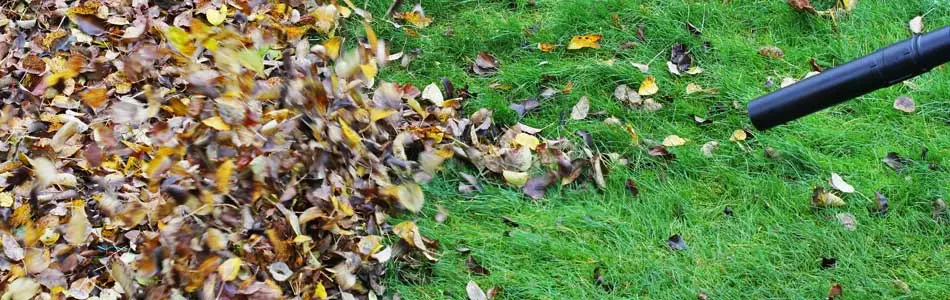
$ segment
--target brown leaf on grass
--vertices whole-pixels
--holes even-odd
[[[527,181],[522,189],[524,194],[535,200],[539,200],[543,198],[545,194],[547,188],[552,184],[557,181],[557,174],[550,172],[543,175],[534,177]]]
[[[481,52],[477,54],[477,55],[472,67],[474,73],[479,76],[489,76],[493,75],[497,73],[499,64],[497,60],[491,53],[485,52]]]
[[[571,119],[576,120],[582,120],[586,118],[588,114],[590,107],[590,103],[587,96],[582,96],[574,106],[571,113]]]
[[[764,46],[759,48],[758,53],[760,55],[767,58],[780,59],[784,57],[784,51],[781,49],[775,46]]]
[[[823,71],[823,67],[820,66],[815,59],[816,58],[811,58],[809,62],[813,72],[821,72]]]
[[[625,183],[625,187],[632,195],[636,197],[639,193],[640,191],[636,183],[632,178],[628,178]]]
[[[916,111],[916,106],[913,99],[907,96],[901,96],[896,98],[893,104],[893,107],[898,110],[908,113],[912,113]]]
[[[637,25],[636,35],[639,40],[645,42],[645,28],[643,24],[642,23]]]
[[[894,171],[899,173],[911,160],[901,157],[898,153],[894,152],[889,152],[882,160],[883,163]]]
[[[466,266],[468,267],[469,271],[475,274],[480,275],[490,275],[490,271],[478,263],[473,256],[469,255],[467,259],[466,260]]]
[[[908,284],[899,279],[893,279],[892,283],[893,283],[895,287],[899,289],[903,293],[907,295],[911,294],[911,292],[910,288]]]
[[[815,9],[812,5],[809,0],[787,0],[787,2],[793,9],[806,12],[812,13],[816,13]]]
[[[551,43],[546,43],[542,42],[537,44],[537,48],[542,52],[548,53],[553,51],[555,48],[555,44]]]
[[[669,152],[666,148],[665,146],[659,145],[660,146],[655,146],[649,149],[648,154],[655,157],[659,157],[663,158],[667,160],[671,160],[675,159],[675,155]]]
[[[842,296],[842,288],[840,284],[834,284],[829,290],[827,299],[832,300],[841,296]]]
[[[601,154],[595,154],[591,160],[591,163],[593,167],[593,175],[594,181],[596,185],[599,189],[604,190],[607,188],[604,172],[602,166],[602,158]]]
[[[501,216],[502,221],[507,225],[511,227],[519,227],[520,225],[520,224],[509,217],[505,216]]]
[[[524,117],[527,113],[536,109],[540,107],[540,103],[537,99],[533,98],[529,98],[521,103],[511,103],[508,107],[518,113],[518,117]]]

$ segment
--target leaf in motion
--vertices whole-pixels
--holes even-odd
[[[924,28],[923,21],[923,17],[918,15],[909,21],[909,27],[912,33],[916,34],[920,34],[924,31],[923,26]]]
[[[839,174],[832,172],[831,177],[829,180],[829,184],[834,188],[844,193],[854,193],[855,191],[854,187],[846,182],[844,180]]]
[[[576,36],[572,37],[567,47],[568,50],[576,50],[586,48],[600,48],[599,41],[604,37],[600,34],[586,34],[588,35]]]
[[[641,84],[638,90],[638,94],[641,96],[647,96],[656,94],[660,90],[656,82],[656,77],[652,76],[647,76]]]
[[[590,106],[590,103],[587,96],[582,96],[572,109],[571,115],[571,119],[576,120],[582,120],[586,118],[588,114]]]
[[[893,104],[893,107],[898,110],[908,113],[912,113],[916,111],[916,106],[913,99],[907,96],[901,96],[896,98]]]

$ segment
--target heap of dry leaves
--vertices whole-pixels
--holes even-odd
[[[47,0],[41,1],[8,1],[0,15],[0,127],[2,163],[0,167],[0,237],[4,254],[0,256],[0,280],[4,299],[29,299],[35,296],[113,299],[120,298],[254,298],[373,298],[386,292],[379,280],[389,259],[434,260],[435,241],[423,238],[412,221],[390,226],[388,213],[420,210],[424,198],[421,187],[455,151],[455,136],[486,130],[487,117],[473,121],[456,117],[465,91],[455,91],[447,80],[443,90],[421,92],[411,85],[375,81],[378,69],[401,55],[390,55],[384,42],[373,33],[374,17],[348,2],[319,4],[309,1],[240,1]],[[364,36],[349,38],[338,35],[344,23],[362,26]],[[390,232],[401,238],[387,246]],[[421,14],[421,6],[401,16]]]

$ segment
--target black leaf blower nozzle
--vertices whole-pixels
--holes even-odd
[[[791,121],[831,106],[898,83],[925,73],[950,60],[950,25],[923,35],[918,35],[877,51],[871,54],[776,91],[752,101],[748,106],[748,112],[754,126],[760,130],[765,130]]]

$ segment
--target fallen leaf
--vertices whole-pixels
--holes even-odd
[[[540,144],[540,140],[536,137],[525,133],[518,133],[513,140],[513,143],[519,146],[525,147],[525,148],[533,150]]]
[[[834,284],[830,289],[828,293],[828,297],[826,297],[830,300],[832,300],[838,297],[842,296],[842,287],[838,284]]]
[[[537,44],[538,49],[542,52],[551,52],[554,50],[555,46],[555,44],[551,43],[542,43],[544,42]]]
[[[917,34],[921,34],[923,31],[923,17],[921,16],[917,16],[910,20],[909,23],[909,27],[912,33]]]
[[[516,227],[515,228],[520,226],[520,224],[512,219],[506,216],[501,216],[502,221],[508,226],[512,227]]]
[[[857,222],[854,215],[850,213],[845,212],[836,214],[836,219],[843,225],[846,230],[851,231],[856,230],[857,226]]]
[[[227,159],[219,165],[216,171],[216,180],[215,182],[219,192],[224,194],[228,194],[230,190],[230,181],[231,181],[235,166],[233,159]]]
[[[688,248],[685,242],[679,234],[675,234],[671,236],[670,236],[667,241],[666,243],[669,248],[673,250],[681,251],[686,250]]]
[[[883,163],[896,172],[900,172],[909,161],[901,156],[895,152],[889,152],[882,160]]]
[[[397,186],[397,193],[396,195],[398,203],[408,210],[414,212],[419,212],[424,204],[424,194],[421,188],[418,184],[410,182]]]
[[[443,206],[439,205],[437,205],[437,213],[434,217],[434,219],[437,223],[442,224],[447,220],[448,216],[448,212]]]
[[[664,146],[660,145],[656,146],[649,149],[648,154],[655,157],[660,157],[668,160],[672,160],[675,159],[675,155],[669,152]]]
[[[702,87],[700,85],[693,83],[688,83],[686,87],[686,94],[689,95],[697,93],[702,92],[704,91]]]
[[[217,272],[223,281],[231,281],[237,278],[241,267],[243,263],[241,258],[233,257],[228,259],[218,266]]]
[[[281,282],[285,281],[290,278],[293,274],[293,272],[287,264],[281,261],[280,261],[269,264],[268,266],[268,270],[271,275],[276,281]]]
[[[571,115],[571,119],[576,120],[582,120],[586,118],[590,107],[590,104],[587,96],[582,96],[572,109]]]
[[[823,257],[821,261],[821,267],[824,269],[832,269],[836,267],[836,258],[832,257]]]
[[[679,70],[679,68],[677,65],[670,61],[668,61],[666,62],[668,70],[670,73],[678,76],[682,76],[682,74]]]
[[[939,198],[933,201],[933,218],[936,222],[941,223],[947,220],[947,203],[941,198]]]
[[[513,103],[507,106],[518,113],[519,117],[523,117],[525,115],[529,112],[534,110],[540,107],[540,102],[533,98],[529,98],[521,103]]]
[[[444,97],[442,92],[439,88],[437,84],[431,83],[425,87],[422,93],[421,98],[425,100],[428,100],[438,107],[443,107]]]
[[[798,82],[794,78],[786,77],[784,78],[783,78],[780,84],[780,87],[783,88],[790,86]]]
[[[462,172],[458,174],[466,181],[459,184],[459,192],[464,193],[468,193],[479,192],[484,191],[482,187],[475,176]]]
[[[816,13],[816,12],[809,0],[787,0],[788,4],[794,9],[801,11],[809,12],[812,13]]]
[[[574,85],[574,83],[572,82],[568,82],[561,91],[564,94],[569,94],[572,92]]]
[[[228,11],[227,5],[221,5],[220,9],[208,9],[205,13],[206,18],[208,22],[214,26],[217,26],[223,23],[226,19]]]
[[[857,0],[840,0],[841,4],[841,6],[846,12],[850,12],[851,11],[855,8],[857,4]]]
[[[709,158],[712,157],[713,152],[717,149],[719,145],[719,141],[710,141],[702,145],[701,150],[705,157]]]
[[[201,122],[205,125],[220,131],[227,131],[231,130],[231,126],[224,121],[220,116],[215,116],[202,120]]]
[[[13,236],[5,232],[0,232],[0,239],[2,239],[2,243],[4,255],[11,260],[15,261],[19,261],[23,259],[25,255],[25,251],[24,250],[15,239]]]
[[[767,58],[780,59],[784,57],[784,51],[781,49],[775,46],[764,46],[760,48],[759,47],[758,54],[760,55]]]
[[[636,35],[638,39],[645,42],[645,29],[643,24],[642,23],[637,25]]]
[[[670,135],[663,139],[662,145],[668,147],[672,147],[681,146],[686,144],[687,140],[680,137],[676,135]]]
[[[469,271],[475,274],[480,275],[490,275],[490,271],[485,268],[477,262],[473,256],[469,256],[466,260],[466,266],[468,267]]]
[[[631,178],[628,178],[625,183],[625,187],[633,196],[637,196],[640,192],[635,181]]]
[[[812,205],[819,207],[837,207],[844,206],[845,202],[841,198],[834,194],[828,191],[821,187],[817,187],[813,190],[813,194],[811,200]]]
[[[656,94],[660,90],[656,82],[656,77],[652,76],[647,76],[641,84],[638,90],[638,94],[641,96],[647,96]]]
[[[15,279],[6,286],[2,295],[2,299],[7,300],[7,299],[16,300],[26,300],[33,299],[40,291],[41,285],[32,279],[25,277],[21,277]]]
[[[844,193],[854,193],[855,191],[854,187],[843,180],[843,178],[838,174],[833,172],[829,181],[829,184],[834,188]]]
[[[903,293],[907,295],[911,294],[911,291],[909,285],[899,279],[894,279],[892,282],[896,288],[898,288]]]
[[[506,182],[512,186],[520,188],[524,186],[528,180],[528,173],[523,172],[519,172],[504,170],[503,172],[503,176]]]
[[[495,74],[498,70],[498,62],[495,57],[491,54],[487,52],[481,52],[477,54],[477,55],[472,67],[473,72],[477,75],[482,76],[490,76]]]
[[[649,66],[645,64],[635,63],[637,62],[631,62],[631,65],[636,68],[641,72],[644,73],[648,73],[649,71]]]
[[[605,191],[607,187],[602,168],[601,154],[595,154],[591,160],[591,164],[594,172],[593,176],[595,184],[598,188]]]
[[[690,52],[684,44],[675,44],[671,49],[670,62],[677,66],[677,69],[682,72],[688,71],[692,66],[692,57]]]
[[[600,267],[596,267],[593,276],[595,285],[605,290],[605,291],[609,292],[613,290],[613,285],[607,282],[603,276],[601,272],[601,268]]]
[[[894,100],[893,107],[896,109],[908,113],[912,113],[916,111],[916,106],[912,98],[905,96],[901,96]]]
[[[572,37],[567,47],[568,50],[575,50],[585,48],[600,48],[600,45],[597,43],[604,37],[600,34],[586,34],[588,35],[576,36]]]
[[[883,216],[887,214],[888,210],[888,201],[884,195],[877,191],[874,192],[876,200],[875,205],[870,210],[880,216]]]
[[[487,296],[481,288],[473,281],[469,281],[466,286],[466,290],[469,300],[488,300]]]
[[[730,141],[736,142],[741,141],[743,141],[747,139],[747,132],[742,129],[738,129],[734,131],[730,137]]]

